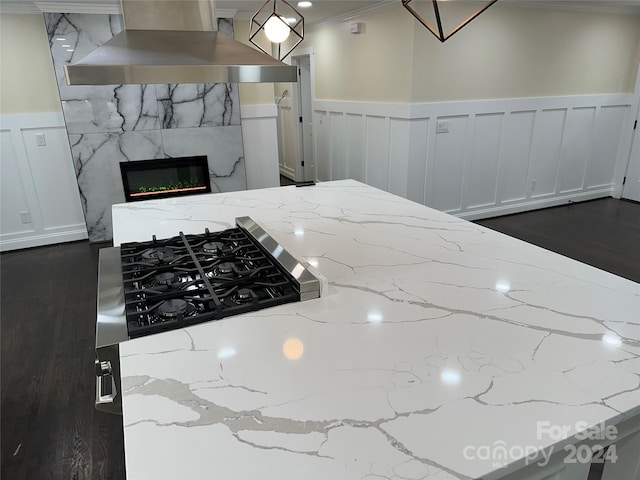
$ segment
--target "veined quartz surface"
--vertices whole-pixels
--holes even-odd
[[[597,269],[348,179],[304,188],[289,187],[144,202],[113,206],[114,244],[192,233],[230,228],[238,216],[250,216],[297,256],[305,259],[329,280],[328,292],[320,299],[276,307],[134,340],[120,344],[127,479],[497,479],[576,442],[576,433],[601,423],[619,425],[640,413],[640,285]]]
[[[64,74],[64,65],[78,61],[120,32],[123,27],[120,15],[47,13],[44,17],[79,189],[89,237],[93,242],[112,239],[111,206],[125,200],[119,166],[120,162],[198,155],[207,155],[213,192],[246,190],[246,179],[240,110],[237,85],[229,83],[207,84],[68,86]],[[227,35],[233,37],[233,23],[228,19],[218,19],[219,29]]]

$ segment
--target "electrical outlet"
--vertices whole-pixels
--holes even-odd
[[[440,134],[443,133],[449,133],[450,129],[450,122],[448,121],[438,121],[437,124],[436,129],[436,133]]]
[[[20,217],[21,219],[21,223],[24,224],[28,224],[32,223],[32,218],[30,212],[26,211],[22,212],[19,212]]]
[[[532,180],[532,184],[531,189],[532,192],[535,192],[536,186],[536,180]]]
[[[36,133],[35,135],[36,145],[39,146],[47,146],[45,134],[43,133]]]

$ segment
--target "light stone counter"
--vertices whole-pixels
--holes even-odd
[[[604,444],[640,429],[640,285],[567,258],[353,181],[338,181],[305,188],[288,187],[117,205],[113,207],[114,244],[175,236],[178,232],[191,233],[232,228],[236,217],[251,216],[288,249],[317,268],[330,284],[323,298],[277,307],[126,342],[121,345],[125,447],[127,479],[400,479],[535,478],[524,466],[546,460],[550,453],[557,454],[549,464],[582,475],[589,466],[570,462],[577,431],[597,425],[616,427],[591,443]],[[636,449],[638,434],[617,450]]]

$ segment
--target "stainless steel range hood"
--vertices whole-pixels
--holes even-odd
[[[125,30],[73,65],[65,65],[65,74],[68,85],[152,84],[165,83],[226,83],[297,82],[297,67],[288,65],[240,42],[218,33],[215,12],[215,0],[122,0],[122,6]]]

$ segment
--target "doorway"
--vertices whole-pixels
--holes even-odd
[[[640,118],[640,110],[639,108],[636,118],[636,122],[633,137],[631,152],[624,184],[623,188],[622,197],[623,198],[640,202],[640,135],[637,128]]]
[[[313,90],[312,86],[313,78],[313,52],[306,51],[302,51],[292,57],[292,64],[298,67],[298,82],[293,89],[293,99],[294,109],[298,117],[295,123],[296,127],[297,151],[296,174],[296,181],[316,181],[316,173],[314,153],[313,120]]]

